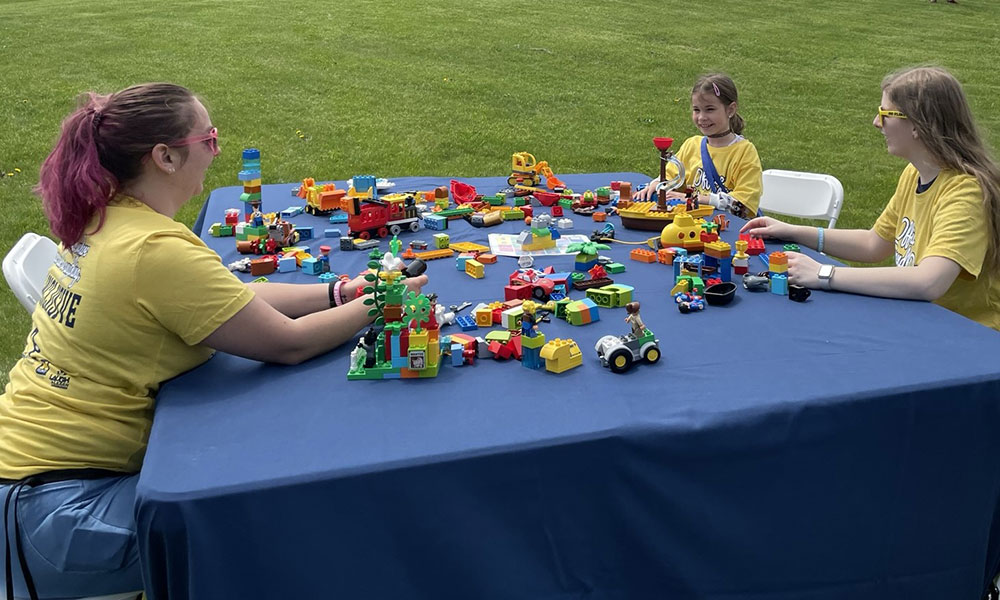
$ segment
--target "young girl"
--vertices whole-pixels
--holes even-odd
[[[839,230],[790,225],[771,218],[752,219],[740,232],[793,241],[850,261],[877,262],[893,255],[896,266],[873,268],[823,266],[803,254],[789,253],[789,283],[878,296],[932,301],[994,329],[1000,330],[1000,170],[989,153],[976,126],[961,85],[948,71],[933,66],[901,70],[883,79],[881,102],[873,123],[885,138],[889,153],[908,160],[893,196],[871,230]]]
[[[0,495],[3,499],[7,558],[6,597],[43,598],[94,596],[142,589],[133,512],[136,483],[151,426],[155,395],[161,383],[206,361],[216,349],[263,361],[295,363],[327,351],[349,339],[370,321],[363,301],[350,301],[362,279],[338,285],[242,284],[197,236],[172,218],[183,204],[202,191],[205,172],[219,153],[218,135],[203,104],[184,87],[159,83],[134,86],[109,96],[87,95],[82,106],[65,120],[55,148],[42,165],[38,189],[53,232],[61,242],[59,256],[49,271],[23,355],[13,368],[0,402]],[[419,289],[426,277],[406,280],[410,288]]]
[[[702,135],[689,137],[674,154],[685,166],[685,180],[682,187],[694,187],[698,193],[726,193],[739,203],[732,211],[736,214],[748,218],[756,215],[762,190],[762,170],[756,147],[741,135],[745,124],[738,112],[737,90],[731,78],[723,74],[714,73],[701,76],[692,88],[692,120]],[[652,200],[659,181],[658,177],[633,197],[639,200]],[[685,197],[681,189],[666,194],[668,199]],[[668,168],[668,177],[676,176],[676,169],[671,164]]]

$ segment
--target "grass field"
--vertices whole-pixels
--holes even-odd
[[[206,180],[206,190],[234,184],[242,147],[261,148],[266,182],[299,181],[302,177],[341,178],[370,171],[380,176],[431,175],[482,176],[507,174],[512,151],[527,150],[554,166],[555,173],[656,170],[658,157],[649,140],[654,134],[683,138],[696,132],[688,115],[690,86],[701,71],[722,70],[732,75],[739,88],[747,136],[757,145],[764,167],[833,173],[843,182],[847,199],[839,227],[869,227],[892,192],[903,162],[886,154],[883,139],[869,124],[879,102],[881,77],[902,66],[931,62],[950,68],[965,85],[975,112],[994,147],[1000,138],[998,59],[1000,4],[994,0],[963,0],[957,5],[916,0],[715,0],[711,2],[578,0],[545,4],[520,0],[370,1],[194,1],[163,4],[136,0],[0,1],[0,52],[5,66],[0,94],[0,170],[6,175],[0,179],[0,255],[26,231],[49,232],[31,187],[76,94],[84,90],[113,91],[139,81],[166,80],[189,86],[204,99],[221,134],[223,150]],[[31,322],[6,286],[0,286],[0,386],[21,350]],[[205,198],[196,198],[177,217],[190,225]]]

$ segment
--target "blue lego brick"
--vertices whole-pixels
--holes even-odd
[[[342,231],[338,228],[326,228],[324,231],[324,237],[329,238],[339,238],[343,236]]]
[[[554,293],[550,294],[550,300],[554,301],[558,301],[563,299],[566,297],[565,294],[556,292],[557,293]]]
[[[261,172],[258,170],[241,170],[238,175],[239,181],[250,181],[261,178]]]
[[[438,215],[431,214],[424,216],[423,221],[424,227],[429,230],[436,230],[440,231],[447,230],[447,219]]]
[[[296,231],[298,231],[300,235],[300,240],[304,240],[313,239],[313,226],[304,226],[302,227],[296,227]]]
[[[348,220],[348,215],[345,213],[335,213],[329,216],[329,223],[346,223]]]
[[[453,366],[462,366],[464,363],[464,358],[463,353],[464,347],[460,344],[456,343],[451,345],[451,361]]]
[[[243,150],[242,155],[243,160],[260,160],[260,153],[259,149],[255,148],[248,148]]]
[[[788,295],[788,288],[787,275],[783,274],[772,274],[770,281],[770,290],[773,294],[782,295]]]
[[[297,269],[297,260],[293,257],[284,257],[278,259],[278,273],[295,272]]]
[[[303,259],[301,263],[301,269],[303,273],[311,275],[318,275],[323,272],[321,260],[314,258]]]
[[[328,271],[323,273],[319,276],[319,280],[324,283],[328,283],[337,279],[339,277],[333,273]]]
[[[455,324],[459,326],[463,331],[473,331],[478,329],[478,325],[473,317],[465,315],[461,315],[456,317]]]
[[[291,206],[279,212],[282,219],[288,219],[299,215],[303,213],[303,207],[299,206]]]

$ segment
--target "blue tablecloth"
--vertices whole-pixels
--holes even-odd
[[[661,340],[663,360],[619,376],[600,366],[593,348],[600,336],[627,332],[624,309],[602,309],[599,322],[578,328],[558,320],[541,326],[547,337],[575,338],[584,354],[583,366],[558,375],[488,359],[466,367],[443,366],[437,379],[347,382],[350,345],[295,367],[267,365],[223,354],[163,386],[137,492],[137,518],[147,590],[151,598],[519,598],[716,598],[791,599],[977,598],[1000,558],[1000,334],[931,304],[816,291],[803,305],[768,293],[739,292],[732,305],[681,315],[668,294],[673,273],[667,266],[627,260],[630,247],[617,244],[603,254],[622,259],[628,270],[614,279],[635,287],[645,323]],[[453,259],[428,263],[429,286],[444,304],[498,300],[516,259],[502,258],[478,281],[456,270]],[[238,187],[215,190],[205,207],[204,224],[222,220],[224,208],[241,207]],[[636,173],[565,175],[564,180],[577,191],[620,180],[648,181]],[[478,230],[459,220],[447,231],[452,239],[485,242],[488,232],[519,232],[520,222]],[[297,204],[288,185],[264,186],[265,211]],[[368,253],[333,251],[334,271],[357,273]],[[396,178],[396,190],[432,188],[447,178]],[[203,238],[229,262],[237,258],[232,238]],[[488,194],[505,186],[504,178],[462,179]],[[587,217],[571,215],[580,234],[598,227]],[[638,240],[653,234],[618,227],[618,238]],[[272,275],[274,281],[313,281],[311,275]],[[324,219],[302,215],[293,220],[325,229]],[[572,256],[550,261],[559,271],[572,269]],[[400,236],[431,241],[431,230]]]

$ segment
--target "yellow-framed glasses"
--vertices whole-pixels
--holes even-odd
[[[887,110],[879,106],[878,110],[879,126],[884,128],[884,121],[885,117],[891,117],[903,119],[909,118],[903,113],[899,111],[893,110]]]

